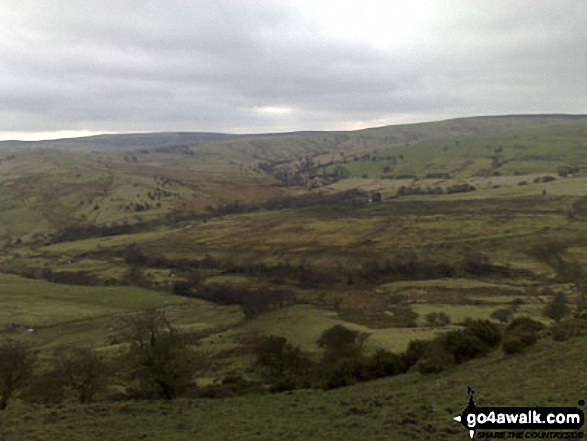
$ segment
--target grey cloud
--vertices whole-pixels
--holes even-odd
[[[567,1],[553,2],[541,1],[443,2],[443,12],[409,46],[384,48],[365,41],[343,41],[321,35],[319,18],[312,20],[284,1],[188,1],[167,2],[146,1],[56,2],[5,2],[0,7],[0,23],[6,30],[0,38],[0,117],[0,130],[39,130],[82,129],[112,131],[139,130],[160,130],[261,131],[336,128],[353,121],[393,120],[394,115],[412,114],[416,120],[493,113],[558,112],[585,112],[587,88],[582,76],[587,66],[586,51],[582,44],[587,38],[583,23],[587,10],[582,2]],[[275,115],[258,111],[264,107],[292,108],[292,113]]]

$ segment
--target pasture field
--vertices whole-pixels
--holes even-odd
[[[42,247],[37,251],[52,253],[88,251],[95,247],[106,249],[138,242],[151,252],[160,251],[183,257],[198,256],[208,252],[236,256],[241,254],[246,258],[256,255],[278,256],[285,254],[292,259],[302,255],[339,254],[344,250],[369,256],[391,251],[402,252],[421,249],[436,250],[440,247],[463,247],[484,241],[503,244],[503,248],[513,241],[546,233],[572,234],[573,226],[564,217],[566,201],[556,198],[534,199],[516,198],[503,200],[496,198],[482,201],[472,200],[450,202],[446,200],[421,200],[393,201],[352,210],[312,208],[297,210],[268,211],[239,215],[231,215],[205,222],[195,222],[186,227],[155,230],[151,232],[96,239],[91,239]]]
[[[124,330],[124,316],[147,309],[164,309],[169,319],[176,323],[178,327],[187,331],[213,329],[233,325],[243,319],[239,308],[218,306],[202,300],[185,298],[166,293],[134,287],[120,286],[107,287],[66,285],[22,278],[18,276],[2,274],[0,278],[0,336],[20,339],[44,349],[57,347],[80,346],[91,344],[97,347],[109,347],[113,339],[119,339]],[[28,332],[14,326],[32,329],[35,332]]]
[[[369,354],[380,348],[396,352],[404,352],[410,341],[417,339],[428,339],[451,328],[429,328],[423,327],[374,329],[340,319],[335,313],[307,305],[296,305],[267,313],[240,326],[233,331],[235,335],[244,333],[261,336],[273,335],[283,337],[306,352],[317,354],[323,352],[316,343],[323,331],[335,325],[340,324],[350,329],[363,333],[370,334],[365,344],[365,350]],[[224,337],[229,337],[231,333],[223,333]]]
[[[37,280],[32,280],[10,275],[0,275],[1,305],[0,322],[5,323],[11,321],[32,327],[53,325],[63,322],[90,318],[133,310],[163,307],[179,304],[186,303],[185,299],[167,294],[133,287],[81,287],[73,285],[64,285]]]
[[[231,348],[255,335],[281,335],[308,352],[317,351],[316,340],[325,329],[339,323],[370,334],[368,348],[382,347],[397,351],[404,350],[411,339],[429,337],[442,330],[427,328],[425,317],[430,312],[447,312],[453,324],[468,318],[489,318],[495,310],[506,307],[517,297],[524,302],[517,314],[539,318],[547,300],[537,295],[544,287],[556,285],[554,269],[527,254],[531,247],[546,240],[562,240],[574,245],[569,255],[581,262],[585,256],[584,220],[569,221],[564,214],[568,203],[565,197],[554,196],[516,197],[461,200],[446,196],[436,199],[405,198],[357,207],[313,207],[227,215],[207,220],[186,221],[178,226],[159,226],[148,231],[49,244],[29,251],[25,245],[4,261],[14,268],[46,268],[55,272],[83,272],[101,280],[126,284],[131,266],[123,260],[124,249],[134,243],[147,255],[169,259],[201,260],[210,255],[219,261],[228,260],[236,264],[252,263],[305,265],[335,277],[332,281],[307,288],[290,279],[275,280],[273,276],[233,274],[221,269],[201,269],[196,272],[203,283],[281,286],[294,291],[296,300],[305,304],[267,313],[234,329]],[[54,313],[63,315],[62,320],[76,316],[86,294],[89,303],[99,299],[78,318],[91,318],[144,307],[163,307],[195,300],[134,287],[85,287],[67,286],[66,291],[81,296],[73,300],[63,295],[24,296],[7,284],[5,321],[21,322],[51,321]],[[375,277],[364,275],[373,265],[384,266],[386,261],[413,254],[420,261],[444,262],[457,268],[463,258],[477,253],[485,255],[491,262],[523,272],[509,276],[486,274],[399,280],[382,275]],[[159,289],[169,292],[177,280],[173,270],[160,268],[144,268],[143,275]],[[394,324],[393,314],[398,295],[402,297],[400,301],[417,315],[415,328]],[[229,316],[224,324],[219,321],[215,325],[227,327],[240,321]],[[44,285],[39,281],[29,281],[31,291]],[[180,324],[189,328],[191,319],[186,313]],[[195,330],[199,327],[197,319],[193,318]]]

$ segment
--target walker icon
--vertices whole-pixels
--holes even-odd
[[[469,386],[467,388],[467,392],[469,396],[469,401],[468,405],[461,414],[453,418],[456,421],[462,424],[467,428],[466,419],[462,419],[464,415],[468,415],[470,409],[474,409],[476,407],[475,403],[474,398],[475,391]],[[469,435],[472,440],[475,434],[475,429],[469,429]]]

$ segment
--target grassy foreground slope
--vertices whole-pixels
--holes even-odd
[[[218,400],[182,399],[171,402],[140,402],[98,403],[86,406],[65,405],[49,409],[26,410],[15,407],[0,414],[0,439],[7,441],[44,440],[158,440],[165,441],[193,439],[202,440],[418,440],[441,440],[468,439],[463,427],[452,420],[467,404],[467,386],[474,387],[478,406],[574,406],[587,396],[587,378],[583,371],[587,364],[586,339],[580,338],[561,343],[544,340],[536,347],[521,355],[508,357],[497,354],[465,364],[436,375],[423,376],[412,373],[327,392],[309,391],[270,395],[253,395]]]

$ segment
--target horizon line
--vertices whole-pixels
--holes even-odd
[[[212,131],[184,130],[153,131],[145,130],[113,131],[73,130],[39,131],[22,132],[20,131],[0,131],[0,143],[18,142],[19,143],[30,143],[48,141],[61,141],[74,139],[113,135],[138,135],[161,134],[196,134],[194,133],[234,136],[253,136],[257,135],[261,136],[282,135],[302,133],[345,132],[351,132],[397,126],[405,126],[447,121],[464,119],[518,117],[585,117],[587,114],[563,113],[523,113],[519,114],[496,114],[472,116],[455,117],[434,119],[405,123],[378,125],[349,130],[339,129],[318,129],[314,130],[304,129],[287,131],[249,132]]]

